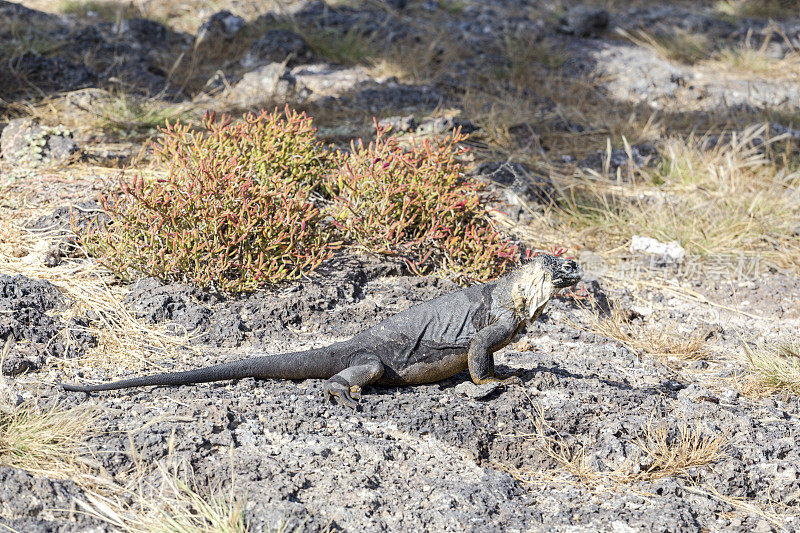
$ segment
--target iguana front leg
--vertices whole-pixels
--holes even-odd
[[[516,324],[508,322],[503,322],[486,327],[477,332],[471,341],[468,353],[468,367],[472,381],[478,385],[494,382],[508,383],[513,382],[519,382],[519,378],[515,375],[504,379],[495,376],[493,352],[502,347],[517,330]]]
[[[362,387],[379,379],[383,375],[384,367],[380,359],[372,354],[362,354],[357,356],[351,361],[350,366],[325,381],[324,390],[326,397],[338,397],[341,402],[355,409],[360,398],[360,391]]]

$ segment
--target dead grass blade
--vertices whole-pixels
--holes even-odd
[[[225,496],[216,491],[207,492],[199,489],[190,467],[184,463],[174,463],[174,433],[169,439],[169,450],[166,463],[158,462],[152,471],[133,453],[136,466],[138,488],[134,490],[120,490],[115,494],[103,495],[93,492],[86,492],[86,500],[78,500],[78,504],[86,513],[128,533],[246,533],[248,529],[244,515],[244,502],[234,496],[235,480],[231,480],[229,493]],[[158,485],[143,480],[153,475],[159,480]],[[275,531],[285,531],[285,524]]]
[[[701,487],[689,486],[683,488],[688,491],[696,494],[713,498],[749,516],[757,516],[766,520],[781,531],[787,532],[791,531],[786,526],[787,513],[779,513],[774,509],[766,508],[746,499],[724,495],[715,488],[706,484]],[[795,512],[791,514],[797,516]]]
[[[70,479],[79,483],[91,481],[94,485],[94,480],[85,462],[79,459],[88,451],[85,444],[86,439],[94,433],[92,427],[99,413],[98,407],[92,405],[75,407],[64,410],[56,403],[48,409],[41,409],[34,401],[19,405],[14,405],[5,394],[0,394],[0,464],[22,469],[35,475],[56,479]]]
[[[800,339],[791,339],[785,342],[754,348],[744,345],[744,354],[743,361],[750,371],[750,378],[741,386],[742,392],[750,395],[759,396],[777,392],[785,395],[792,394],[800,394]]]
[[[73,368],[91,366],[104,369],[114,375],[133,370],[141,370],[149,366],[159,368],[153,361],[172,355],[174,359],[181,360],[185,355],[184,350],[197,350],[189,346],[190,332],[179,334],[164,325],[151,325],[135,317],[122,302],[127,290],[117,284],[112,275],[89,259],[69,260],[53,268],[45,267],[41,261],[33,261],[26,257],[18,258],[4,253],[0,249],[0,259],[5,273],[25,275],[32,278],[46,280],[61,290],[74,303],[63,318],[84,314],[90,310],[95,318],[90,326],[84,329],[98,338],[98,346],[88,351],[85,357],[58,361],[62,366]],[[69,344],[72,340],[69,334],[63,331],[63,342]]]
[[[196,487],[165,471],[163,481],[166,488],[158,497],[145,498],[140,496],[136,503],[136,509],[127,510],[118,499],[90,492],[86,493],[86,501],[78,500],[78,505],[88,514],[106,522],[123,531],[130,533],[243,533],[249,532],[244,519],[244,502],[229,501],[216,495],[205,495]],[[160,469],[166,468],[159,464]]]
[[[602,492],[622,490],[640,490],[637,485],[667,477],[686,478],[692,469],[708,466],[725,457],[728,441],[727,434],[711,436],[705,434],[699,421],[693,427],[685,421],[674,428],[661,423],[655,425],[653,416],[632,443],[639,452],[626,458],[612,470],[599,470],[587,456],[585,446],[570,443],[547,423],[541,405],[534,405],[535,414],[527,414],[534,424],[534,433],[525,435],[515,435],[531,442],[546,456],[553,460],[557,466],[550,470],[532,469],[519,469],[499,464],[520,482],[527,484],[568,483],[583,486],[594,492]]]
[[[611,301],[608,313],[603,313],[596,302],[592,301],[587,305],[583,305],[583,324],[567,319],[572,327],[599,334],[617,341],[638,354],[650,356],[664,361],[673,365],[682,362],[711,359],[716,355],[708,342],[710,331],[706,328],[693,329],[690,333],[680,334],[680,326],[677,322],[661,321],[657,324],[647,324],[642,320],[633,320],[622,310],[617,302]]]
[[[616,33],[637,45],[650,50],[663,58],[688,64],[692,64],[709,56],[712,44],[709,38],[704,34],[688,32],[677,28],[661,28],[656,32],[652,33],[644,30],[630,30],[618,29]]]
[[[715,436],[704,435],[699,420],[693,428],[685,423],[677,427],[677,435],[673,436],[669,428],[662,424],[654,425],[652,417],[641,435],[632,441],[642,452],[637,462],[643,466],[637,476],[650,482],[665,477],[685,477],[691,468],[706,466],[716,462],[724,457],[728,442],[727,433]]]
[[[800,178],[800,172],[780,165],[771,151],[772,144],[786,140],[785,136],[770,137],[766,125],[762,124],[727,136],[719,135],[712,150],[703,139],[672,138],[665,141],[662,161],[656,168],[640,170],[626,182],[620,183],[587,174],[567,175],[561,179],[573,185],[565,189],[559,205],[544,222],[560,229],[562,234],[592,250],[625,245],[633,235],[646,235],[665,242],[676,240],[694,257],[734,260],[743,256],[755,257],[778,268],[800,271],[800,256],[793,230],[800,213],[794,189]],[[531,232],[539,232],[540,228],[531,228]]]

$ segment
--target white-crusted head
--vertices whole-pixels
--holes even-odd
[[[511,295],[517,312],[531,321],[535,319],[549,300],[559,289],[572,286],[580,280],[582,273],[580,266],[572,260],[545,254],[535,256],[532,260],[516,269],[513,275]]]

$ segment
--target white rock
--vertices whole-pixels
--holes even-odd
[[[657,256],[663,261],[667,263],[682,263],[685,257],[686,253],[685,249],[676,241],[672,241],[668,243],[663,243],[653,238],[643,236],[633,235],[631,241],[631,252],[641,252]]]

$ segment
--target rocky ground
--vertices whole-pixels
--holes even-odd
[[[668,136],[703,138],[698,154],[724,145],[773,160],[792,217],[800,203],[795,140],[799,140],[800,20],[732,13],[719,3],[591,3],[426,1],[324,3],[315,1],[250,4],[234,2],[218,14],[204,5],[162,14],[155,5],[109,16],[100,3],[58,8],[43,1],[0,4],[0,53],[6,69],[0,90],[2,164],[0,183],[0,336],[4,340],[1,386],[4,416],[32,405],[59,411],[97,405],[78,465],[39,471],[10,457],[0,432],[0,525],[14,532],[156,530],[166,522],[159,509],[173,479],[189,480],[189,491],[238,503],[249,531],[792,531],[800,529],[800,399],[763,388],[743,359],[745,348],[788,340],[800,325],[800,227],[790,225],[731,251],[630,247],[631,237],[604,243],[570,225],[542,225],[551,201],[563,202],[566,172],[609,184],[617,193],[669,159]],[[165,114],[191,121],[206,108],[235,112],[289,102],[312,113],[325,137],[340,144],[369,134],[373,116],[410,136],[435,136],[459,126],[474,131],[475,173],[498,192],[503,223],[533,247],[564,246],[587,270],[584,297],[560,296],[522,336],[497,355],[500,371],[520,373],[522,385],[475,387],[464,374],[437,384],[401,389],[368,388],[357,412],[323,400],[321,381],[233,382],[83,395],[60,392],[59,381],[100,381],[162,369],[195,367],[244,357],[316,347],[343,339],[418,302],[458,288],[445,276],[415,277],[399,262],[343,251],[307,279],[249,295],[230,297],[145,277],[129,284],[111,278],[76,249],[69,230],[70,205],[92,213],[100,193],[113,186],[120,165],[151,171],[146,141]],[[676,35],[702,46],[755,49],[778,62],[769,71],[720,67],[718,56],[690,62]],[[688,189],[672,189],[662,199],[652,187],[629,192],[654,211]],[[672,58],[636,31],[669,29]],[[530,72],[508,51],[522,43],[517,59],[543,67],[530,91],[518,89]],[[697,339],[695,348],[675,348],[676,339]],[[662,333],[673,340],[665,354],[659,347]],[[777,135],[784,154],[768,151]],[[629,337],[609,325],[620,319]]]

